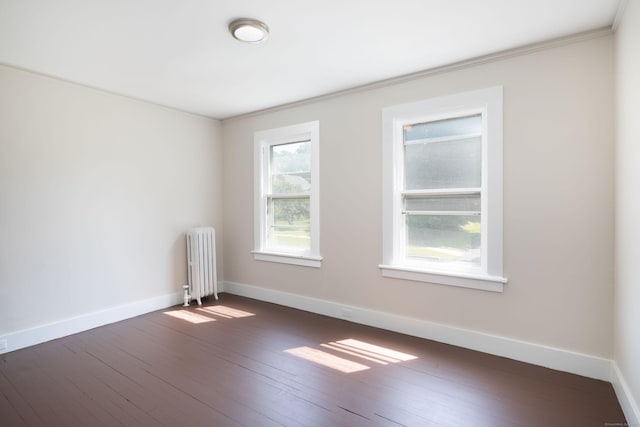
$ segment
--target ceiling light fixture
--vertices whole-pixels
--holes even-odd
[[[259,43],[265,40],[269,34],[269,28],[262,22],[257,20],[246,18],[241,18],[233,21],[229,24],[229,30],[234,38],[240,41],[251,43]]]

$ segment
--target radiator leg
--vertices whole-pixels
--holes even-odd
[[[200,307],[202,305],[201,298],[199,297],[197,297],[197,302]]]

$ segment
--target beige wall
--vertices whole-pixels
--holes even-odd
[[[629,388],[629,398],[634,401],[636,412],[640,406],[640,272],[639,268],[640,245],[640,77],[640,1],[632,0],[627,2],[626,10],[615,36],[616,94],[616,241],[615,352],[614,359]]]
[[[250,117],[223,121],[225,280],[407,316],[607,358],[612,357],[613,255],[613,194],[612,37],[603,37],[418,79],[396,85],[328,98]],[[503,294],[384,278],[377,265],[382,261],[381,112],[382,107],[496,85],[504,86],[504,266],[509,282]],[[313,120],[320,120],[320,221],[322,268],[318,269],[256,261],[252,258],[253,232],[253,132]]]
[[[186,281],[184,230],[190,226],[212,224],[221,229],[221,131],[219,122],[67,83],[0,65],[0,335],[119,305],[177,292]]]

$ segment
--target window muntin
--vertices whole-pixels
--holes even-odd
[[[265,131],[256,132],[255,137],[256,163],[255,204],[255,247],[254,252],[256,259],[319,267],[318,198],[317,166],[318,160],[318,122],[311,122]],[[286,257],[295,257],[295,261]]]

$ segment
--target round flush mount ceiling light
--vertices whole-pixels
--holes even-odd
[[[229,25],[229,30],[234,38],[240,41],[251,43],[258,43],[266,40],[269,34],[269,29],[266,24],[257,20],[246,18],[233,20]]]

